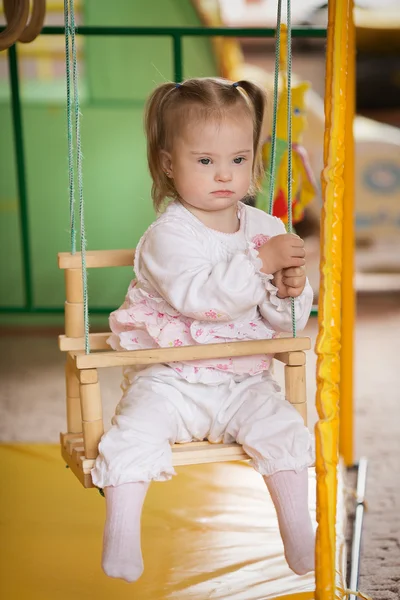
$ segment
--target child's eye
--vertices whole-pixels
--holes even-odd
[[[246,159],[243,157],[236,157],[233,162],[236,164],[242,164]]]
[[[208,158],[203,158],[199,160],[200,163],[204,165],[209,165],[211,162],[212,161]]]

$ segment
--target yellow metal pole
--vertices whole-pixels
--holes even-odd
[[[319,418],[315,428],[316,440],[317,508],[316,569],[316,600],[334,600],[336,585],[336,523],[337,475],[339,436],[339,393],[340,371],[341,317],[342,228],[344,189],[345,135],[346,111],[348,24],[350,0],[328,0],[328,32],[326,74],[325,107],[324,166],[322,174],[322,186],[324,202],[321,218],[321,248],[319,310],[319,332],[316,345],[317,359],[317,391],[316,402]]]
[[[346,106],[345,159],[344,177],[345,183],[343,213],[343,256],[342,279],[342,335],[340,394],[340,428],[339,451],[347,467],[354,463],[353,450],[353,398],[354,336],[355,306],[356,302],[354,284],[354,231],[355,209],[354,196],[355,192],[354,177],[354,142],[353,125],[355,109],[355,31],[353,13],[354,0],[350,0],[347,63],[348,78],[347,83]]]

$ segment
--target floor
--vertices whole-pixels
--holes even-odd
[[[400,328],[400,294],[372,294],[360,296],[356,334],[355,386],[355,431],[357,456],[366,455],[369,460],[368,486],[367,490],[368,510],[365,519],[360,587],[362,591],[371,595],[374,600],[394,600],[400,598],[400,481],[398,405],[400,398],[399,338]],[[0,378],[1,384],[0,407],[0,441],[57,442],[60,431],[65,431],[63,356],[58,352],[56,335],[14,335],[0,336]],[[101,372],[101,379],[105,409],[105,423],[109,422],[119,395],[120,374],[118,368]],[[310,351],[308,359],[308,393],[310,409],[309,422],[314,423],[316,416],[313,401],[315,393],[315,354]],[[316,319],[311,319],[305,332],[315,341],[317,326]],[[278,367],[277,378],[283,377]]]

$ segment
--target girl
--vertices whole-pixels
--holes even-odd
[[[149,98],[145,122],[148,145],[148,162],[153,181],[152,196],[157,212],[166,198],[171,202],[143,236],[137,247],[134,268],[136,279],[130,286],[124,304],[110,316],[111,347],[126,350],[273,338],[280,331],[291,331],[290,298],[294,296],[298,329],[305,327],[312,304],[312,292],[304,274],[305,252],[301,238],[287,234],[281,221],[240,202],[255,190],[262,169],[260,140],[265,108],[264,91],[246,80],[235,83],[220,79],[189,79],[182,84],[166,83],[158,87]],[[106,512],[102,568],[108,575],[135,582],[143,572],[140,542],[140,523],[142,507],[150,481],[165,481],[173,476],[171,444],[207,439],[213,442],[239,442],[251,458],[253,466],[263,477],[276,508],[287,561],[292,570],[301,575],[314,569],[314,533],[308,510],[308,485],[307,468],[313,461],[312,438],[296,410],[287,402],[270,372],[271,355],[154,365],[146,368],[125,369],[124,393],[109,431],[103,436],[92,475],[94,484],[105,490]]]

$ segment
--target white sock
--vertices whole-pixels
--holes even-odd
[[[288,471],[281,471],[264,478],[274,504],[277,514],[279,527],[285,550],[285,557],[290,568],[298,575],[302,575],[314,570],[315,566],[315,536],[308,507],[308,472],[305,468],[302,472]]]
[[[137,482],[123,484],[115,487],[108,486],[104,489],[106,501],[106,521],[104,530],[102,566],[104,571],[108,576],[123,579],[129,582],[136,581],[143,573],[143,562],[141,550],[141,514],[144,501],[150,483]]]

